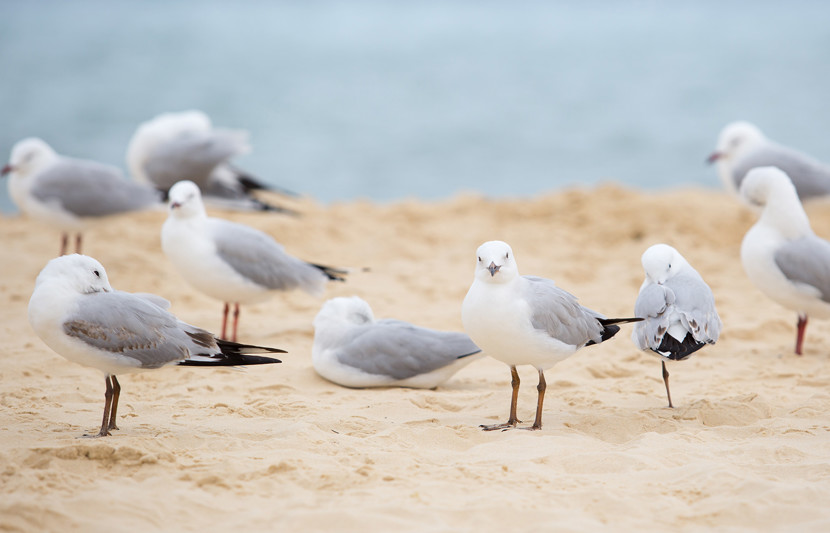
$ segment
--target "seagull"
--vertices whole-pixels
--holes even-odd
[[[787,173],[796,188],[799,198],[803,201],[830,194],[830,167],[808,155],[777,143],[767,138],[756,125],[743,121],[737,121],[729,124],[721,131],[715,152],[709,156],[708,163],[716,163],[719,175],[725,186],[731,193],[738,194],[742,182],[750,169],[765,166],[775,166]]]
[[[716,343],[723,325],[716,311],[712,291],[699,274],[674,247],[664,244],[657,244],[650,247],[643,253],[641,261],[645,272],[645,278],[634,307],[635,315],[646,319],[634,325],[632,339],[639,349],[651,351],[661,358],[662,373],[670,409],[673,407],[669,387],[669,374],[666,368],[665,360],[682,361],[706,345]]]
[[[9,163],[2,168],[2,175],[9,175],[8,188],[11,197],[21,212],[32,218],[62,230],[61,256],[67,252],[70,232],[76,232],[75,251],[80,253],[82,245],[82,230],[90,224],[107,216],[162,206],[163,202],[160,192],[146,185],[127,180],[119,168],[94,161],[67,157],[58,154],[42,139],[32,137],[21,140],[13,146]]]
[[[483,243],[477,250],[477,262],[474,280],[462,304],[462,320],[469,337],[486,353],[510,366],[513,390],[509,418],[506,423],[480,426],[486,431],[515,428],[518,422],[516,411],[520,380],[515,366],[525,364],[535,366],[539,375],[536,417],[532,426],[520,429],[539,430],[542,426],[542,409],[546,386],[544,371],[570,356],[582,347],[600,343],[614,336],[621,329],[616,324],[640,321],[639,317],[607,319],[595,312],[580,305],[574,296],[558,287],[552,280],[534,276],[520,276],[511,246],[501,240]]]
[[[182,181],[173,186],[169,193],[169,215],[162,228],[161,239],[163,251],[183,277],[201,292],[224,302],[222,338],[226,338],[230,302],[235,304],[232,341],[236,341],[240,303],[250,304],[265,301],[276,292],[299,288],[315,296],[321,296],[328,281],[345,281],[346,270],[308,263],[290,255],[267,234],[251,227],[222,219],[207,216],[198,186],[190,181]]]
[[[267,204],[254,196],[252,191],[269,190],[288,196],[298,196],[290,191],[267,185],[260,180],[230,164],[230,158],[250,152],[247,131],[213,128],[210,118],[202,111],[193,110],[175,113],[164,113],[140,125],[129,142],[127,154],[128,168],[135,179],[149,183],[166,193],[178,181],[191,180],[199,186],[206,198],[219,206],[233,209],[282,212],[296,214],[291,210]]]
[[[115,375],[157,369],[169,364],[200,366],[228,366],[279,363],[278,359],[253,354],[286,353],[279,349],[238,344],[218,339],[209,332],[183,322],[166,310],[170,303],[158,296],[147,294],[134,294],[113,289],[103,266],[92,257],[74,254],[52,259],[38,275],[28,308],[29,321],[36,334],[54,351],[71,361],[98,369],[104,373],[106,386],[103,420],[99,433],[93,437],[109,436],[111,430],[117,430],[116,415],[121,387]]]
[[[807,216],[797,196],[795,188],[785,172],[775,167],[761,167],[750,171],[741,186],[741,196],[747,202],[762,209],[760,218],[744,237],[741,248],[742,264],[750,280],[767,296],[781,305],[798,313],[795,353],[801,355],[808,316],[830,319],[830,242],[816,236],[811,227]]]
[[[472,361],[481,357],[481,351],[465,333],[440,331],[419,327],[403,321],[390,319],[376,320],[368,303],[357,296],[333,298],[325,303],[314,319],[315,332],[312,353],[312,363],[317,373],[329,381],[348,387],[359,388],[396,386],[418,388],[435,388]]]

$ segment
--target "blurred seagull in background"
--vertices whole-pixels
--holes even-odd
[[[781,305],[798,313],[795,353],[801,355],[808,317],[830,318],[830,243],[814,234],[806,214],[799,200],[794,185],[784,171],[773,167],[762,167],[751,170],[742,184],[740,192],[743,199],[750,204],[762,208],[760,218],[744,237],[741,248],[741,257],[744,269],[751,281],[767,296]]]
[[[54,351],[71,361],[101,370],[105,375],[106,388],[103,421],[97,437],[109,436],[111,430],[117,430],[116,416],[121,387],[115,375],[158,369],[169,364],[199,366],[228,366],[279,363],[279,359],[254,354],[285,353],[279,349],[238,344],[215,338],[211,333],[181,321],[166,310],[170,303],[158,296],[147,294],[135,294],[114,290],[110,284],[104,267],[96,260],[87,256],[72,254],[51,260],[38,275],[28,308],[29,321],[36,334]]]
[[[247,131],[214,128],[207,114],[197,110],[161,114],[139,126],[129,143],[126,157],[129,170],[135,179],[149,183],[166,193],[177,181],[190,180],[197,184],[205,198],[218,206],[232,209],[281,212],[295,214],[291,210],[269,204],[255,197],[254,191],[270,191],[289,196],[297,196],[295,193],[267,184],[231,164],[231,158],[250,152]]]
[[[396,386],[418,388],[435,388],[472,361],[482,357],[481,351],[465,333],[440,331],[419,327],[403,321],[390,319],[376,320],[368,303],[357,296],[333,298],[324,304],[313,321],[315,332],[312,353],[313,365],[318,374],[328,380],[341,385],[355,388]]]
[[[830,167],[806,154],[779,144],[767,138],[758,127],[748,122],[738,121],[729,124],[721,131],[715,151],[708,158],[708,163],[716,163],[718,173],[727,190],[737,195],[740,190],[741,184],[750,170],[757,167],[770,166],[778,167],[790,177],[799,197],[803,201],[830,194]]]
[[[723,325],[716,311],[712,291],[699,274],[676,249],[665,244],[656,244],[646,250],[640,258],[646,275],[634,307],[634,314],[645,319],[634,325],[632,340],[639,349],[652,351],[661,358],[663,380],[666,388],[669,407],[673,407],[669,386],[669,374],[666,368],[665,360],[681,361],[686,359],[705,345],[716,343]]]
[[[190,181],[183,181],[174,185],[169,191],[169,215],[162,228],[161,237],[163,251],[184,278],[198,290],[225,303],[222,324],[222,338],[226,338],[230,303],[235,303],[232,340],[236,341],[240,303],[249,304],[268,300],[275,292],[300,289],[315,296],[321,296],[328,281],[344,281],[349,271],[306,262],[290,255],[269,235],[252,227],[218,218],[207,216],[199,188],[196,184]]]
[[[75,251],[80,253],[82,245],[82,230],[107,216],[163,206],[162,195],[155,189],[146,185],[127,180],[119,168],[94,161],[67,157],[58,154],[45,142],[38,138],[26,138],[16,143],[12,149],[9,163],[2,168],[2,175],[9,175],[8,187],[10,196],[22,213],[34,219],[59,229],[62,233],[61,255],[67,253],[70,232],[76,232]]]

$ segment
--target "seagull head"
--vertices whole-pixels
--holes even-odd
[[[721,131],[715,151],[708,157],[707,162],[711,163],[724,160],[734,160],[753,148],[759,144],[763,143],[766,139],[760,129],[751,123],[744,121],[738,121],[729,124]]]
[[[374,318],[373,313],[368,303],[364,300],[356,296],[350,297],[339,297],[331,299],[325,302],[316,316],[314,320],[315,329],[325,322],[333,322],[346,323],[350,325],[362,325],[374,322]]]
[[[518,277],[518,271],[511,247],[507,243],[500,241],[490,241],[481,245],[477,250],[477,265],[475,275],[478,280],[489,283],[506,283]]]
[[[36,287],[46,283],[56,284],[74,292],[85,294],[100,292],[109,292],[113,290],[108,280],[107,274],[102,264],[92,257],[78,254],[71,254],[52,259],[41,271],[36,280]]]
[[[178,218],[190,218],[196,216],[206,214],[199,187],[194,182],[187,180],[177,182],[170,190],[168,194],[169,200],[168,204],[170,216]]]
[[[676,275],[685,268],[688,263],[676,249],[666,244],[657,244],[648,248],[643,254],[641,258],[642,265],[647,279],[656,284],[663,284],[669,279]]]
[[[45,142],[38,138],[30,137],[17,142],[12,149],[9,162],[4,166],[0,172],[4,175],[14,172],[16,176],[25,177],[31,175],[47,165],[57,157],[57,153]]]
[[[797,193],[788,175],[777,167],[756,167],[749,171],[741,184],[740,191],[741,198],[751,206],[763,208],[771,201],[786,198],[798,200]]]

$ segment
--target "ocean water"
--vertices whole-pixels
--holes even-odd
[[[162,112],[197,108],[209,113],[215,125],[250,130],[253,152],[235,162],[268,181],[328,202],[365,198],[384,201],[406,198],[441,199],[466,190],[493,196],[528,196],[569,186],[612,181],[646,190],[689,185],[719,187],[716,172],[704,164],[723,125],[738,118],[753,121],[773,138],[830,161],[830,1],[550,2],[329,0],[240,2],[208,1],[4,1],[0,3],[0,159],[6,159],[13,143],[26,136],[40,136],[63,154],[104,161],[125,168],[125,147],[138,124]],[[14,211],[5,188],[1,187],[0,211]]]

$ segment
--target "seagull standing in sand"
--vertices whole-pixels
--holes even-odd
[[[762,208],[760,218],[744,237],[741,248],[741,258],[744,269],[751,281],[767,296],[781,305],[798,313],[795,353],[801,355],[808,317],[830,318],[830,242],[815,235],[790,179],[782,170],[772,167],[762,167],[750,171],[741,186],[741,197],[750,204]]]
[[[177,181],[190,180],[197,184],[206,198],[221,207],[246,210],[289,212],[293,211],[266,203],[254,196],[255,191],[268,190],[295,197],[295,193],[266,184],[230,163],[231,158],[250,152],[248,131],[214,128],[209,117],[200,110],[171,113],[163,113],[139,126],[130,141],[127,153],[128,168],[135,179],[149,183],[166,193]]]
[[[200,366],[228,366],[279,363],[278,359],[251,354],[284,353],[284,350],[238,344],[215,338],[211,333],[183,322],[167,311],[168,302],[158,296],[147,294],[134,294],[113,290],[103,266],[91,257],[74,254],[52,259],[38,275],[28,308],[29,321],[36,334],[54,351],[71,361],[101,370],[105,375],[106,388],[103,421],[97,437],[109,436],[111,430],[117,430],[116,416],[121,387],[115,375],[158,369],[169,364]]]
[[[324,304],[314,320],[315,335],[312,351],[312,363],[318,374],[332,382],[348,387],[360,388],[396,386],[418,388],[435,388],[472,361],[481,357],[481,351],[465,333],[440,331],[419,327],[403,321],[390,319],[376,320],[368,303],[357,296],[333,298]]]
[[[539,376],[536,415],[533,425],[522,429],[537,430],[542,428],[542,411],[546,385],[544,371],[570,356],[584,346],[598,344],[614,336],[621,329],[616,324],[642,320],[637,318],[607,319],[595,312],[580,305],[574,296],[558,287],[552,280],[533,276],[520,276],[511,246],[501,241],[489,241],[478,247],[475,278],[462,304],[462,321],[469,336],[485,353],[509,365],[511,371],[513,391],[508,421],[502,424],[482,426],[485,431],[515,428],[518,422],[516,410],[520,380],[515,366],[526,364],[536,368]]]
[[[348,271],[306,262],[290,255],[270,236],[254,228],[222,219],[207,216],[198,185],[189,181],[182,181],[173,186],[169,193],[169,215],[162,228],[161,237],[163,251],[184,278],[200,291],[224,302],[222,338],[226,338],[228,316],[231,303],[235,303],[232,340],[236,341],[240,303],[249,304],[263,302],[279,291],[301,289],[315,296],[321,296],[329,280],[344,281]]]
[[[830,167],[808,155],[777,143],[767,138],[756,125],[744,121],[729,123],[720,134],[716,149],[708,158],[708,163],[715,163],[720,177],[726,189],[738,195],[742,182],[749,171],[754,168],[768,166],[778,167],[790,177],[799,197],[803,201],[830,194]]]
[[[676,249],[665,244],[657,244],[650,247],[643,253],[641,261],[645,272],[645,278],[636,301],[634,313],[645,320],[634,325],[632,339],[639,349],[651,351],[661,358],[662,374],[667,394],[669,407],[673,407],[669,386],[669,374],[666,368],[665,360],[682,361],[706,345],[715,343],[719,336],[722,324],[716,310],[712,291],[699,274]]]
[[[19,209],[28,216],[59,229],[62,233],[61,256],[67,252],[70,231],[76,233],[75,250],[80,253],[82,244],[82,231],[90,224],[112,215],[163,206],[161,192],[149,186],[127,180],[118,168],[94,161],[61,156],[40,138],[26,138],[16,143],[12,150],[9,163],[1,169],[3,175],[9,174],[8,188],[11,197]]]

